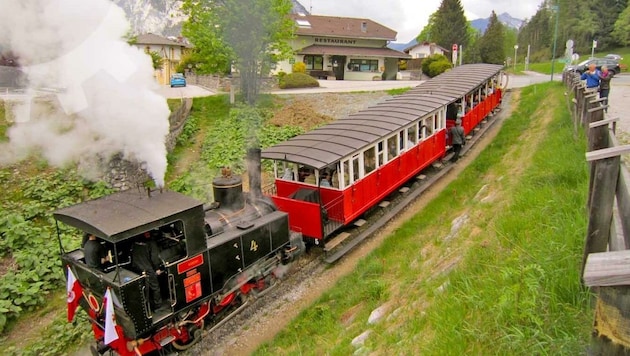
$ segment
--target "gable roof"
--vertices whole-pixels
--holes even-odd
[[[450,53],[450,51],[434,43],[427,42],[425,41],[421,43],[414,41],[414,42],[409,44],[403,51],[403,52],[408,53],[413,49],[417,47],[428,46],[434,46],[434,48],[439,49],[443,52],[446,53]]]
[[[302,16],[298,14],[294,14],[290,16],[297,22],[299,20],[308,22],[311,26],[298,26],[295,34],[299,35],[338,37],[377,39],[395,41],[398,32],[369,19],[342,17],[307,15]]]
[[[138,35],[136,40],[136,44],[149,45],[162,45],[191,48],[192,46],[186,43],[172,40],[152,33],[147,33],[145,34]]]

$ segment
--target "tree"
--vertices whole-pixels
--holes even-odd
[[[496,13],[492,10],[489,23],[484,34],[479,41],[479,47],[481,58],[483,63],[500,64],[504,63],[504,42],[505,38],[504,33],[504,26],[498,19]]]
[[[434,32],[436,18],[437,16],[437,11],[430,15],[428,23],[422,30],[420,34],[416,37],[416,41],[419,43],[428,42],[435,42],[432,36],[432,35],[435,31]]]
[[[288,41],[293,35],[294,24],[288,16],[292,7],[290,0],[185,0],[182,9],[189,17],[183,28],[183,33],[195,45],[197,58],[201,65],[201,72],[215,72],[224,70],[234,64],[240,75],[241,91],[246,102],[252,106],[257,99],[259,88],[259,77],[266,74],[273,63],[280,59],[288,58],[291,51]]]
[[[630,5],[628,5],[619,16],[617,20],[614,25],[614,30],[612,34],[614,38],[620,45],[624,46],[628,46],[630,43]]]
[[[433,41],[445,48],[451,48],[452,44],[460,44],[467,48],[469,43],[469,24],[464,14],[464,10],[461,4],[460,0],[443,0],[436,13],[434,26],[432,26],[430,36]]]
[[[150,57],[151,57],[153,69],[156,70],[158,70],[162,68],[163,62],[164,61],[160,54],[158,52],[154,51],[150,52],[149,53]]]

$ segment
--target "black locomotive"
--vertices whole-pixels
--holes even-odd
[[[86,258],[88,254],[83,248],[65,252],[60,239],[62,260],[70,281],[77,279],[81,292],[68,298],[78,297],[80,305],[89,314],[96,341],[91,352],[99,355],[111,349],[121,355],[144,355],[170,347],[180,350],[188,348],[199,339],[203,326],[219,323],[243,307],[248,294],[262,291],[274,283],[277,271],[303,250],[301,234],[289,231],[287,214],[277,210],[272,201],[260,193],[260,167],[249,168],[250,193],[243,193],[241,178],[230,174],[228,170],[213,181],[215,202],[206,206],[194,199],[172,191],[157,191],[129,190],[59,210],[54,213],[55,219],[88,235],[94,235],[109,256],[103,266],[89,267]],[[164,304],[160,306],[151,305],[150,295],[152,291],[148,273],[134,268],[134,248],[149,235],[157,244],[163,272],[158,275],[159,290]],[[260,150],[250,150],[251,161],[260,162]],[[104,300],[107,290],[113,302]],[[107,308],[113,305],[113,312]]]

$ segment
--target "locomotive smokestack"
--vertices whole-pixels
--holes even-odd
[[[247,152],[248,178],[249,178],[250,194],[252,201],[255,201],[262,198],[261,179],[261,149],[257,147],[253,148],[249,148]]]

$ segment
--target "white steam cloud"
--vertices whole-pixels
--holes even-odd
[[[24,103],[13,107],[14,124],[8,132],[9,142],[0,146],[0,164],[10,164],[24,158],[33,152],[39,152],[52,164],[60,166],[72,162],[94,162],[122,152],[124,158],[144,163],[148,172],[159,186],[163,186],[167,162],[165,140],[169,130],[169,109],[165,99],[153,91],[157,86],[150,57],[137,47],[128,45],[123,38],[130,28],[122,10],[108,0],[0,0],[0,52],[10,52],[17,57],[27,76],[31,93],[40,93],[43,88],[62,88],[57,105],[45,104],[32,95]]]

